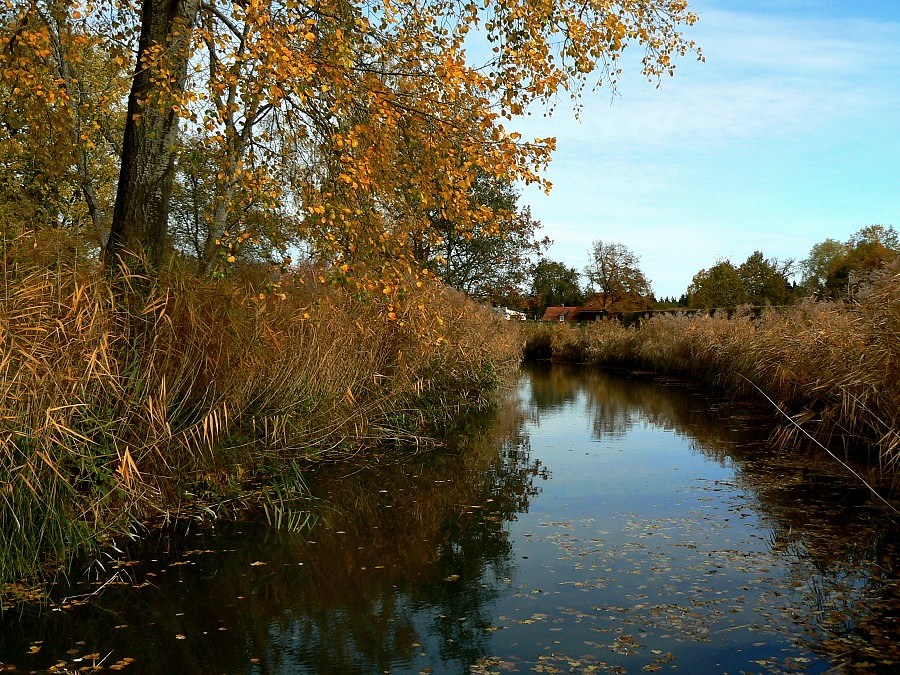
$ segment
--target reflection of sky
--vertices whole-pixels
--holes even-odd
[[[733,471],[718,466],[700,453],[690,450],[690,440],[673,432],[664,432],[641,418],[639,409],[630,411],[631,424],[626,434],[607,435],[599,440],[593,437],[585,395],[581,393],[577,400],[558,410],[541,412],[539,422],[530,426],[529,433],[535,447],[540,447],[542,459],[553,475],[554,480],[544,488],[544,494],[531,508],[557,508],[559,500],[584,499],[602,503],[611,495],[638,495],[637,487],[664,495],[687,485],[700,476],[719,478],[732,477]]]
[[[539,495],[533,499],[528,512],[510,524],[518,568],[515,580],[516,595],[499,600],[497,610],[515,629],[495,634],[494,652],[526,650],[530,653],[587,654],[594,647],[593,658],[630,666],[653,665],[651,654],[675,652],[677,668],[690,672],[746,669],[751,660],[782,656],[808,658],[792,644],[793,627],[788,623],[758,633],[745,627],[766,622],[759,611],[776,613],[787,606],[768,594],[787,595],[786,580],[790,572],[771,555],[768,528],[755,509],[753,500],[738,486],[731,463],[722,464],[693,449],[691,438],[648,422],[646,412],[621,400],[602,402],[617,414],[609,432],[595,438],[595,414],[583,389],[566,405],[538,411],[528,430],[533,450],[552,474]],[[640,647],[623,661],[613,653],[633,637]]]
[[[826,506],[802,500],[804,538],[780,543],[772,530],[778,513],[759,491],[764,479],[747,480],[748,463],[740,454],[724,464],[713,459],[734,438],[739,422],[696,413],[706,405],[680,390],[560,368],[523,378],[522,401],[535,401],[534,390],[552,405],[531,410],[530,422],[510,436],[486,436],[506,446],[503,462],[463,452],[419,456],[420,460],[324,482],[330,504],[313,534],[276,533],[260,524],[218,528],[218,535],[195,534],[196,549],[146,575],[153,582],[140,590],[115,586],[84,612],[52,612],[22,641],[0,629],[0,662],[23,656],[35,638],[44,640],[25,663],[37,669],[79,651],[137,657],[129,672],[425,672],[466,672],[473,663],[498,671],[592,672],[616,665],[635,673],[657,665],[689,673],[776,670],[823,671],[834,664],[809,652],[796,638],[802,632],[830,637],[817,623],[838,614],[849,623],[874,614],[878,633],[890,639],[897,629],[880,621],[860,558],[859,541],[824,539],[814,524],[835,514]],[[810,541],[826,550],[829,572],[796,552]],[[596,438],[598,407],[604,408],[611,432]],[[707,448],[699,444],[710,431],[721,432]]]

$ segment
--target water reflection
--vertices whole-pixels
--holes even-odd
[[[773,430],[772,410],[756,402],[709,399],[697,384],[637,375],[615,376],[576,366],[543,366],[529,368],[532,416],[539,420],[547,399],[573,404],[583,400],[595,440],[622,438],[639,425],[650,424],[686,437],[695,451],[734,470],[734,488],[745,491],[767,530],[769,550],[785,568],[785,587],[791,589],[791,604],[780,603],[786,625],[803,634],[809,647],[833,660],[833,664],[856,670],[900,664],[900,622],[896,621],[900,606],[897,515],[872,495],[870,489],[854,478],[832,458],[810,446],[797,453],[775,453],[766,442]],[[857,466],[857,470],[884,495],[890,495],[893,486],[870,470]]]
[[[533,458],[518,397],[511,394],[493,414],[480,416],[456,431],[446,451],[408,457],[408,461],[311,469],[307,477],[315,497],[298,507],[316,512],[317,523],[310,533],[295,534],[273,530],[260,523],[223,524],[214,532],[197,532],[181,540],[161,538],[157,549],[140,553],[154,557],[155,564],[130,569],[131,583],[108,585],[98,601],[47,613],[5,617],[0,638],[0,662],[28,668],[79,667],[102,660],[104,666],[125,665],[130,672],[378,672],[439,666],[447,672],[461,672],[487,652],[492,603],[507,587],[515,573],[507,524],[526,511],[547,475],[538,459]]]
[[[231,523],[181,538],[162,538],[139,554],[156,560],[148,566],[120,563],[132,581],[108,585],[97,601],[5,617],[0,628],[0,667],[80,669],[98,661],[134,672],[449,672],[545,671],[628,672],[676,667],[685,672],[844,668],[855,671],[890,667],[897,659],[897,529],[882,507],[828,459],[806,454],[773,456],[766,443],[771,413],[746,402],[724,403],[685,383],[554,366],[530,370],[492,415],[480,415],[452,433],[447,450],[358,466],[331,466],[308,472],[313,498],[297,507],[316,513],[316,527],[302,534],[276,531],[259,522]]]

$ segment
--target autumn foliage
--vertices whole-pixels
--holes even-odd
[[[445,238],[503,237],[503,223],[513,222],[509,208],[479,197],[476,180],[502,186],[540,183],[554,146],[553,138],[525,139],[514,128],[517,115],[552,106],[560,93],[577,98],[584,85],[614,85],[626,45],[644,49],[643,72],[654,81],[672,70],[675,57],[695,49],[679,30],[697,20],[683,0],[492,2],[437,0],[323,0],[312,5],[294,0],[86,0],[0,0],[0,341],[2,448],[0,467],[0,529],[12,533],[0,553],[0,581],[58,562],[154,514],[165,517],[234,486],[237,494],[278,467],[323,451],[356,452],[364,443],[417,441],[427,426],[477,402],[516,358],[517,346],[491,315],[441,287],[422,251],[440,251]],[[302,274],[291,259],[303,255]]]
[[[497,226],[494,211],[471,196],[478,175],[509,182],[539,183],[554,146],[553,138],[526,139],[508,126],[535,105],[551,106],[562,91],[576,99],[584,85],[616,83],[622,51],[632,43],[644,49],[643,70],[652,80],[672,71],[675,57],[695,48],[679,31],[696,20],[683,0],[505,2],[463,3],[440,0],[326,0],[315,5],[267,0],[220,2],[145,0],[142,8],[112,0],[35,0],[7,3],[0,8],[0,97],[4,102],[0,146],[8,160],[2,198],[8,210],[25,201],[41,214],[27,226],[63,225],[83,230],[97,247],[116,258],[124,251],[141,251],[157,266],[174,250],[193,254],[202,273],[221,274],[243,255],[268,255],[300,244],[331,273],[362,293],[401,302],[400,279],[415,279],[424,269],[414,252],[424,242],[434,249],[443,236],[435,221],[452,222],[461,234]],[[169,219],[170,206],[180,198],[189,201],[189,227]],[[48,184],[64,187],[62,201],[40,189]],[[111,189],[118,163],[118,190]]]

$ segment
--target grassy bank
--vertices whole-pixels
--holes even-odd
[[[623,327],[619,322],[597,322],[585,325],[545,324],[530,327],[525,351],[529,357],[612,366],[633,367],[693,377],[737,395],[759,395],[757,387],[830,448],[844,450],[855,459],[880,464],[886,471],[895,471],[900,454],[900,267],[885,270],[855,296],[853,303],[807,302],[788,309],[766,311],[758,318],[739,312],[731,318],[722,316],[696,317],[658,315],[643,321],[640,329]],[[802,432],[786,423],[780,441],[788,446],[802,440]]]
[[[414,448],[428,442],[428,435],[459,411],[476,406],[520,358],[520,340],[493,313],[437,286],[423,288],[396,317],[332,288],[321,287],[308,275],[273,295],[246,280],[210,282],[172,267],[149,292],[123,301],[95,268],[14,261],[6,258],[0,294],[0,584],[42,579],[143,524],[203,510],[226,510],[254,502],[273,502],[299,479],[298,463],[391,447]]]

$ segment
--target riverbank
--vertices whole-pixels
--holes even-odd
[[[521,343],[515,331],[489,311],[438,285],[412,286],[403,307],[390,312],[320,283],[307,271],[284,277],[277,289],[243,278],[212,282],[172,267],[151,289],[124,305],[98,270],[83,267],[6,262],[0,296],[0,533],[0,587],[46,581],[148,523],[170,521],[193,513],[220,516],[251,505],[267,506],[274,514],[283,498],[302,489],[301,465],[311,461],[332,461],[358,453],[396,449],[405,453],[428,444],[435,432],[462,412],[486,404],[487,395],[521,358]]]
[[[806,441],[803,428],[833,451],[840,451],[854,460],[879,465],[884,472],[893,472],[900,455],[900,268],[885,271],[857,293],[852,303],[806,302],[779,311],[769,310],[756,319],[748,313],[694,317],[679,315],[657,315],[641,322],[640,328],[622,326],[620,322],[604,321],[580,325],[558,324],[535,324],[527,330],[526,358],[549,358],[556,361],[645,369],[695,378],[734,395],[767,396],[798,424],[784,420],[777,440],[786,448]]]

